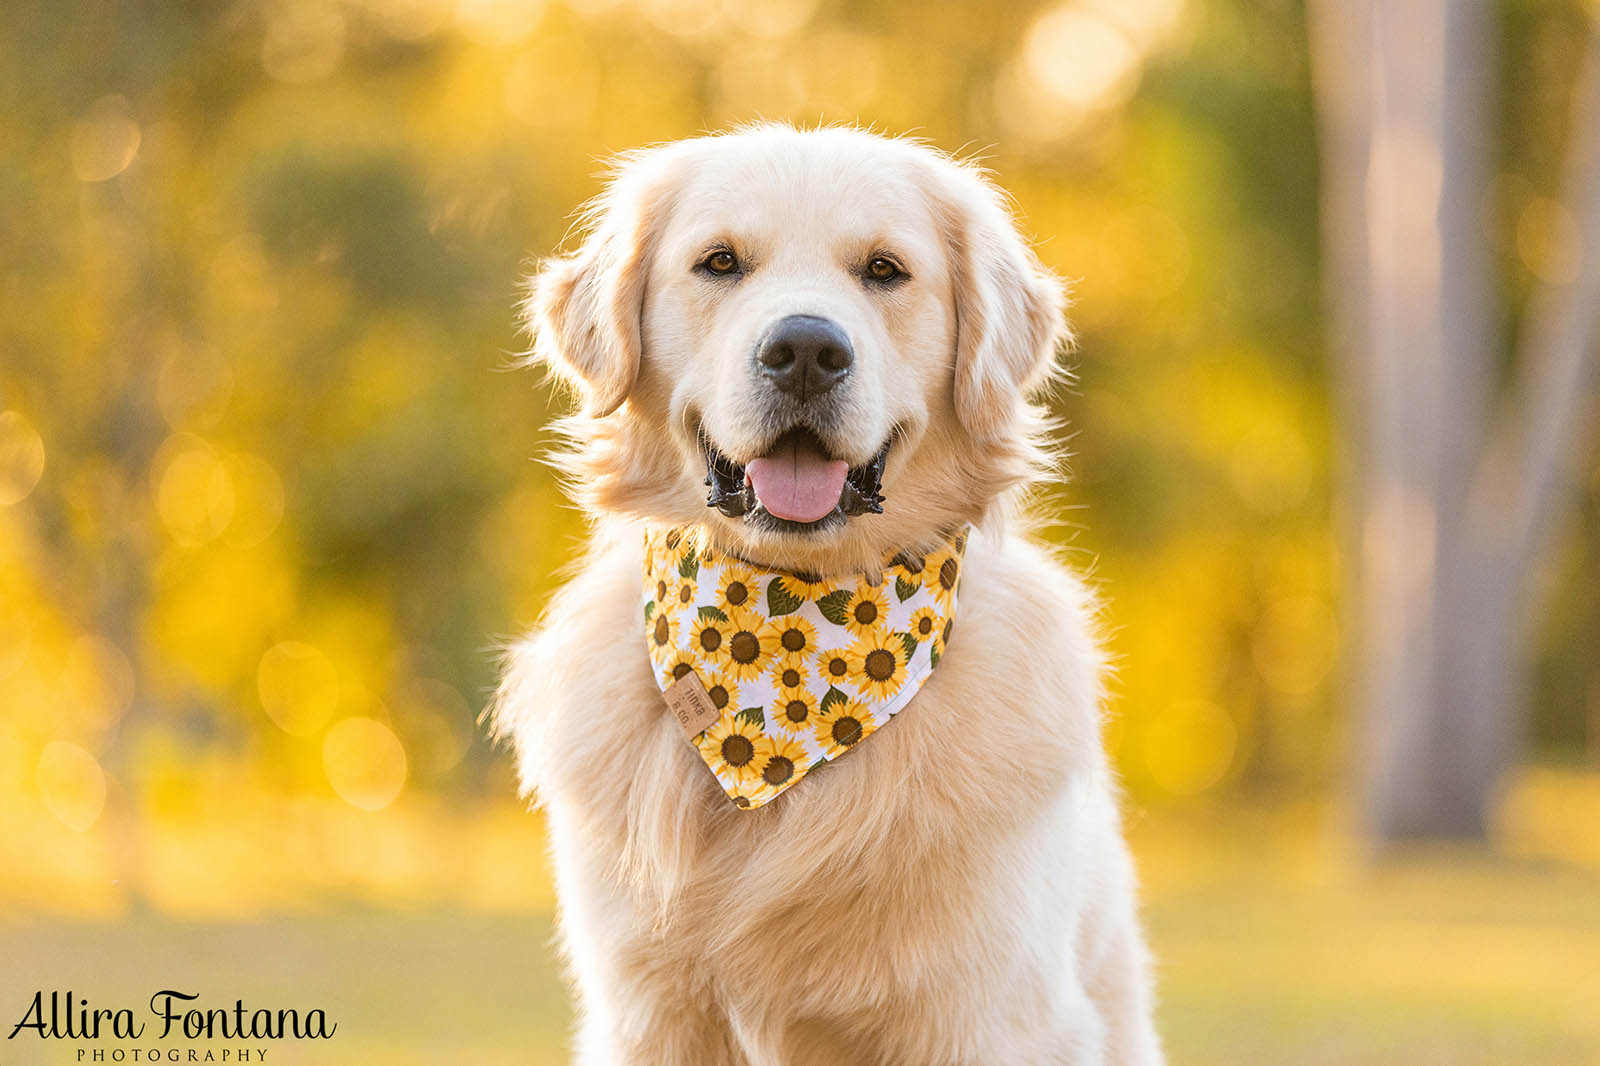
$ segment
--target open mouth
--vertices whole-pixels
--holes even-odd
[[[805,530],[818,529],[838,517],[853,517],[883,511],[882,477],[890,445],[887,440],[870,462],[851,469],[845,461],[831,457],[821,441],[807,428],[794,428],[779,437],[763,455],[742,465],[733,461],[714,446],[702,430],[700,437],[707,468],[705,483],[710,488],[707,504],[729,516],[761,521],[780,529]]]

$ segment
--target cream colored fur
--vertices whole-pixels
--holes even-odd
[[[535,632],[511,649],[494,723],[515,744],[524,785],[548,817],[560,905],[560,934],[581,1001],[574,1060],[586,1066],[1149,1066],[1160,1062],[1131,864],[1120,834],[1115,788],[1100,741],[1102,659],[1093,634],[1094,603],[1080,581],[1016,528],[1014,498],[1042,465],[1041,418],[1024,397],[1048,376],[1063,335],[1061,289],[1018,236],[1002,198],[976,170],[916,144],[852,130],[764,127],[666,145],[627,157],[590,214],[582,247],[541,267],[529,294],[537,357],[581,393],[585,408],[562,426],[571,446],[558,460],[594,521],[590,550]],[[906,709],[859,748],[753,812],[734,808],[666,711],[648,665],[640,612],[641,522],[695,525],[712,544],[781,567],[848,573],[963,520],[973,522],[954,635],[942,663]],[[885,514],[854,518],[836,534],[758,534],[706,507],[696,427],[742,463],[761,445],[749,360],[755,338],[777,316],[824,313],[847,328],[857,359],[840,399],[852,433],[835,445],[859,464],[892,434]],[[748,271],[737,285],[713,285],[691,268],[710,239],[733,243]],[[885,250],[901,258],[912,277],[891,292],[860,284],[860,260]]]

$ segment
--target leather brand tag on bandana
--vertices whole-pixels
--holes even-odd
[[[720,716],[720,712],[697,675],[692,671],[673,681],[662,691],[668,705],[679,725],[691,741],[717,721]]]
[[[937,665],[950,638],[967,530],[953,534],[927,555],[898,554],[877,573],[828,578],[766,570],[726,555],[701,549],[678,529],[650,528],[645,535],[643,621],[654,674],[673,715],[729,797],[741,808],[760,807],[802,779],[810,770],[855,748],[905,706]]]

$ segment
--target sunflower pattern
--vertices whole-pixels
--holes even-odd
[[[905,633],[885,633],[876,630],[863,633],[846,653],[846,660],[850,678],[860,694],[880,700],[891,698],[904,683],[908,662],[916,647],[914,639],[909,642]]]
[[[654,676],[663,690],[693,672],[706,690],[719,717],[692,742],[735,806],[747,809],[763,806],[824,762],[838,758],[866,739],[909,702],[943,655],[952,627],[967,530],[958,530],[927,553],[899,552],[874,573],[836,579],[771,571],[723,553],[710,553],[688,531],[650,527],[644,537],[643,628]]]

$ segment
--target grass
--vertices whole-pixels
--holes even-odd
[[[1543,859],[1493,858],[1473,850],[1438,848],[1371,864],[1345,839],[1310,820],[1294,816],[1233,824],[1225,834],[1205,826],[1137,824],[1129,832],[1145,872],[1147,923],[1160,964],[1161,1024],[1174,1066],[1594,1066],[1600,1059],[1600,876],[1590,869]]]
[[[1530,857],[1493,859],[1468,851],[1437,850],[1370,865],[1322,817],[1281,813],[1192,819],[1134,815],[1128,831],[1144,872],[1147,925],[1160,966],[1160,1022],[1174,1066],[1575,1066],[1600,1062],[1600,875],[1585,865]],[[328,1043],[268,1046],[268,1064],[526,1066],[564,1062],[567,995],[550,952],[547,915],[495,915],[450,907],[394,910],[365,908],[252,921],[195,923],[146,913],[108,924],[58,918],[0,919],[0,1022],[8,1033],[38,988],[72,990],[101,1006],[131,1006],[143,1016],[150,993],[167,986],[198,993],[212,1006],[325,1008],[340,1027]],[[27,1032],[0,1044],[0,1066],[72,1063],[82,1045],[39,1041]]]

